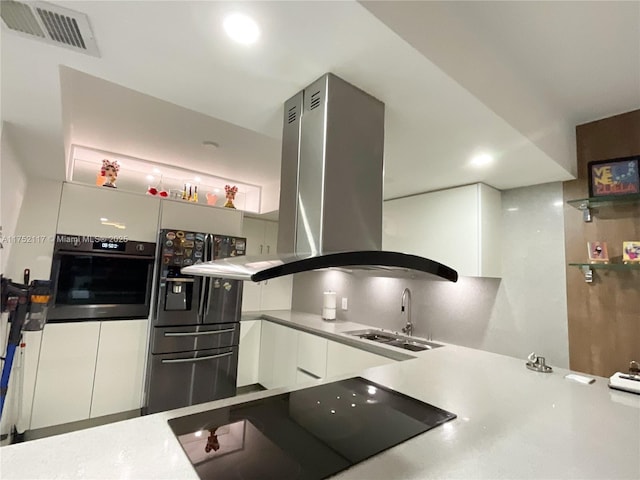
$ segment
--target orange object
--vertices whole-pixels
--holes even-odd
[[[50,296],[48,295],[32,295],[31,298],[32,303],[35,303],[44,304],[48,303]]]
[[[218,199],[217,195],[211,193],[207,193],[206,196],[207,204],[210,205],[215,205]]]
[[[96,176],[96,185],[98,186],[103,186],[106,180],[106,176],[105,176],[100,173],[99,172]]]

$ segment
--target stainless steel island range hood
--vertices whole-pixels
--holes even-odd
[[[278,247],[277,256],[239,257],[197,264],[181,269],[184,274],[200,275],[259,281],[295,273],[326,268],[339,268],[383,276],[420,277],[457,281],[457,272],[443,264],[418,256],[394,252],[381,251],[382,235],[384,120],[384,103],[329,72],[284,103],[284,114]]]

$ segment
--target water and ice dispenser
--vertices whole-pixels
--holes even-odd
[[[166,287],[164,291],[164,311],[190,311],[192,307],[194,279],[180,275],[180,267],[169,267],[169,271],[166,280]]]

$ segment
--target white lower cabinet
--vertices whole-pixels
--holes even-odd
[[[239,359],[238,363],[237,386],[239,387],[256,384],[259,380],[260,350],[262,320],[252,320],[250,321],[241,321],[240,326]]]
[[[372,353],[318,336],[264,320],[262,324],[262,329],[260,342],[258,383],[268,389],[295,385],[327,377],[328,378],[351,373],[355,374],[372,367],[393,363],[393,359]]]
[[[259,383],[264,387],[268,389],[292,385],[296,384],[297,338],[298,330],[290,328],[268,321],[263,321],[261,335],[260,348]]]
[[[143,380],[145,368],[148,320],[121,320],[117,321],[87,321],[68,323],[47,324],[44,329],[37,372],[30,429],[34,429],[76,421],[134,409],[141,408]]]
[[[121,412],[138,409],[142,407],[142,388],[145,371],[146,350],[148,342],[148,320],[104,321],[101,325],[91,407],[90,418]]]
[[[297,364],[296,362],[297,371],[303,374],[302,380],[307,382],[310,378],[317,379],[326,377],[327,355],[327,349],[328,339],[304,332],[298,332],[297,355]]]
[[[327,354],[326,377],[332,377],[352,373],[357,373],[372,367],[393,363],[395,361],[389,358],[336,342],[330,341],[327,348]]]
[[[296,372],[296,384],[300,384],[312,382],[313,382],[319,379],[318,378],[303,371],[299,369]]]
[[[35,387],[31,429],[40,428],[89,418],[91,407],[92,394],[100,328],[100,321],[48,324],[44,328]]]

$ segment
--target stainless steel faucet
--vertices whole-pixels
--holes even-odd
[[[402,329],[402,332],[410,336],[412,335],[413,331],[413,326],[411,318],[411,292],[409,288],[405,288],[402,293],[401,300],[401,311],[404,312],[406,311],[406,316],[407,320],[405,325]]]

